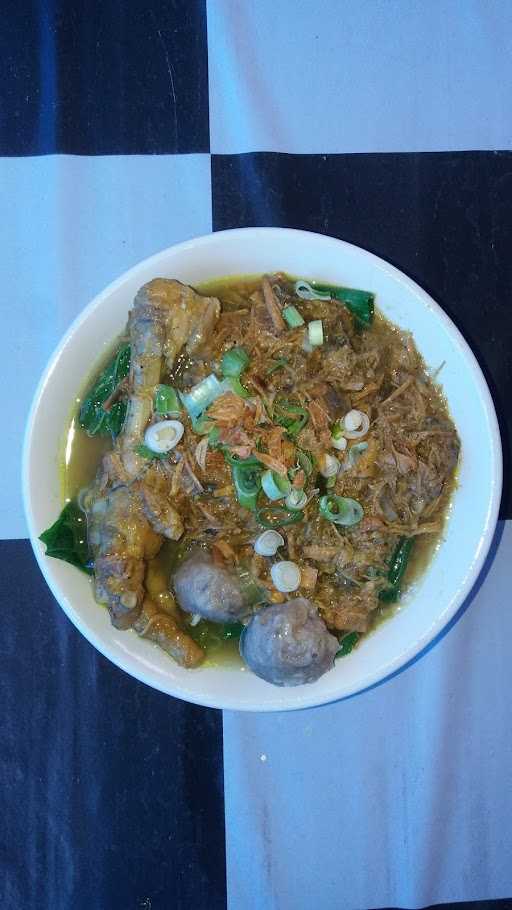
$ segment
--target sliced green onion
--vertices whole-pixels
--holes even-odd
[[[359,640],[360,634],[354,631],[344,635],[340,639],[340,648],[337,652],[335,656],[338,657],[343,657],[348,655],[353,649]]]
[[[285,499],[285,505],[292,510],[303,510],[307,504],[308,498],[303,489],[292,489]]]
[[[260,526],[270,529],[275,529],[299,522],[303,517],[303,512],[295,510],[290,510],[282,506],[274,506],[272,507],[264,507],[256,510],[256,519]]]
[[[282,310],[282,315],[284,319],[290,328],[296,328],[304,325],[304,320],[302,316],[295,306],[289,305]]]
[[[246,399],[250,397],[250,393],[242,384],[238,377],[231,376],[224,380],[225,383],[229,384],[230,389],[235,394],[242,398]]]
[[[308,340],[312,347],[322,346],[324,340],[323,331],[323,327],[322,320],[312,320],[308,325]]]
[[[343,419],[345,430],[352,431],[360,429],[362,421],[362,412],[356,409],[353,409],[347,413]]]
[[[261,489],[261,481],[262,465],[256,458],[252,457],[241,459],[225,448],[224,453],[225,460],[230,464],[232,472],[232,478],[238,501],[243,507],[253,511],[256,509],[257,500]]]
[[[261,485],[267,497],[273,501],[276,501],[285,498],[291,490],[291,486],[290,481],[286,478],[269,469],[264,472],[261,479]]]
[[[161,384],[156,387],[154,398],[154,405],[156,413],[161,416],[176,417],[180,415],[182,410],[176,390],[170,386],[165,384]]]
[[[273,530],[266,530],[259,535],[254,543],[254,550],[257,555],[264,556],[271,556],[275,555],[279,547],[284,546],[285,541],[281,534]]]
[[[331,434],[331,445],[339,451],[344,451],[347,447],[347,440],[344,434],[343,428],[337,423],[333,428]]]
[[[300,584],[300,570],[296,563],[289,561],[280,561],[271,565],[271,575],[274,586],[280,593],[290,593],[296,590]]]
[[[294,291],[295,295],[302,299],[309,300],[331,300],[331,294],[320,291],[304,280],[301,279],[296,281],[294,287]]]
[[[238,501],[242,507],[252,511],[256,509],[257,500],[261,487],[261,472],[255,465],[234,464],[232,467],[232,477]]]
[[[184,427],[180,421],[176,420],[162,420],[149,426],[146,430],[144,437],[144,443],[150,450],[158,454],[166,454],[178,444],[183,437]]]
[[[319,505],[320,514],[326,519],[336,524],[348,527],[356,524],[363,518],[364,512],[360,503],[352,499],[330,494],[321,497]]]
[[[199,435],[207,435],[213,429],[215,425],[213,421],[206,416],[201,416],[198,418],[192,420],[192,427],[193,431]]]
[[[325,485],[327,489],[333,489],[336,485],[336,475],[332,475],[327,478],[326,477],[326,481]]]
[[[300,449],[297,449],[297,461],[300,467],[308,477],[312,474],[314,467],[314,459],[312,455],[304,450]]]
[[[347,439],[354,439],[363,437],[368,433],[370,422],[368,415],[365,412],[354,409],[347,413],[340,423],[342,425],[344,434]]]
[[[179,393],[183,404],[192,419],[196,418],[206,410],[206,408],[225,392],[230,390],[230,386],[227,380],[220,382],[214,374],[211,374],[195,386],[187,393]]]
[[[284,357],[280,358],[277,358],[272,366],[266,371],[266,375],[269,376],[281,369],[288,363],[288,359]]]
[[[232,348],[224,353],[221,359],[221,370],[224,377],[239,377],[248,367],[250,360],[249,356],[244,348],[236,346]]]

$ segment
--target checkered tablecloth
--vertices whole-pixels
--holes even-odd
[[[0,905],[4,910],[211,910],[355,910],[503,899],[502,907],[512,907],[512,664],[512,504],[509,481],[509,440],[512,421],[512,6],[506,0],[130,0],[4,2],[0,32],[0,248],[3,317],[0,554],[1,579]],[[294,714],[248,716],[193,707],[150,690],[108,663],[72,627],[44,585],[26,538],[20,491],[20,451],[29,403],[44,363],[72,319],[104,285],[141,259],[177,241],[214,230],[245,225],[292,226],[330,234],[363,246],[395,264],[427,289],[459,326],[481,363],[496,402],[505,448],[505,486],[498,532],[480,582],[446,634],[421,659],[383,685],[344,702]]]

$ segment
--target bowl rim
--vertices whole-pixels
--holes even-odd
[[[382,258],[360,246],[328,235],[285,227],[242,227],[213,232],[168,246],[135,264],[107,285],[79,312],[52,352],[35,390],[26,423],[22,455],[22,495],[31,546],[44,578],[57,602],[74,625],[97,650],[121,669],[142,682],[166,694],[206,707],[253,712],[270,712],[314,707],[351,697],[387,680],[401,670],[407,668],[449,624],[467,599],[479,576],[490,548],[497,523],[501,499],[503,466],[501,438],[494,403],[483,372],[473,352],[460,331],[438,303],[419,285],[402,271]],[[463,355],[477,382],[491,431],[489,439],[492,468],[490,492],[478,549],[473,558],[469,569],[451,603],[424,632],[385,665],[367,673],[363,680],[344,687],[342,693],[316,691],[315,686],[301,687],[300,697],[297,688],[279,688],[279,693],[287,693],[292,704],[287,704],[287,698],[276,699],[276,703],[258,702],[244,703],[231,694],[215,699],[202,692],[194,693],[174,680],[170,688],[148,677],[142,668],[127,668],[120,657],[113,654],[103,637],[87,626],[54,579],[52,569],[40,546],[32,508],[30,488],[30,459],[35,418],[47,385],[55,370],[61,354],[93,310],[107,297],[120,288],[140,271],[149,268],[172,250],[178,254],[207,245],[220,236],[241,237],[283,236],[284,234],[319,239],[324,242],[359,251],[372,264],[402,284],[412,295],[419,296],[445,328]]]

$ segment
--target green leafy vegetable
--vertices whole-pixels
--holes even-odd
[[[79,414],[79,424],[90,435],[118,435],[122,428],[126,413],[126,401],[122,400],[115,401],[108,410],[104,409],[103,405],[114,393],[122,381],[128,374],[130,367],[130,346],[126,344],[121,346],[112,360],[101,374],[88,393],[82,403]]]
[[[388,575],[388,579],[392,585],[399,585],[405,572],[414,542],[414,538],[410,538],[402,537],[399,542],[391,560]]]
[[[87,528],[85,516],[75,501],[70,501],[63,508],[60,515],[53,525],[42,533],[39,538],[46,545],[46,555],[65,561],[80,569],[88,574],[92,573],[91,560],[87,540]]]
[[[390,585],[381,591],[379,596],[381,601],[387,603],[392,603],[396,601],[400,594],[401,585],[410,557],[414,542],[414,538],[401,537],[390,560],[387,579]]]
[[[340,640],[340,647],[336,654],[336,657],[343,657],[349,654],[353,649],[359,640],[360,634],[356,631],[343,635]]]
[[[331,297],[343,303],[361,325],[365,327],[371,324],[374,314],[374,306],[375,296],[373,293],[362,290],[344,287],[333,287],[314,284],[314,289],[324,293],[329,293]]]
[[[358,289],[309,283],[301,279],[295,283],[294,289],[296,294],[299,298],[311,300],[316,299],[326,300],[335,299],[344,304],[356,319],[360,326],[365,327],[371,324],[374,314],[374,307],[375,295],[370,292]]]

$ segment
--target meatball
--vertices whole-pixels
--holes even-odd
[[[184,611],[197,614],[214,622],[236,622],[250,610],[239,580],[232,572],[215,564],[209,554],[203,551],[196,551],[179,568],[172,579],[175,593],[180,606]]]
[[[339,647],[338,640],[328,632],[314,605],[306,598],[296,598],[285,603],[266,606],[254,615],[242,634],[240,645],[240,652],[250,669],[258,676],[275,685],[290,686],[313,682],[332,667],[335,655]]]

